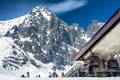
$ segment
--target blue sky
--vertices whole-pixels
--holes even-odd
[[[34,7],[41,5],[43,5],[47,7],[61,19],[70,25],[73,23],[78,23],[80,26],[85,28],[86,30],[87,28],[87,27],[91,22],[93,20],[98,20],[104,22],[106,22],[114,13],[119,7],[120,9],[120,0],[0,0],[0,20],[7,20],[21,16],[25,15],[26,14],[31,11]]]

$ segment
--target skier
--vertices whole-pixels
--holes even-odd
[[[28,78],[29,76],[30,78],[30,73],[28,72],[26,72]]]
[[[57,72],[53,72],[53,77],[55,78],[59,76],[55,73]]]
[[[65,77],[64,73],[62,71],[62,77]]]
[[[52,78],[50,77],[52,77],[52,73],[50,72],[48,77]]]

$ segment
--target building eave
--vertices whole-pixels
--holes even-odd
[[[102,28],[101,26],[101,28],[91,39],[79,52],[75,55],[74,60],[76,61],[80,59],[83,55],[87,55],[85,53],[91,49],[101,38],[107,34],[107,32],[110,32],[108,31],[114,27],[113,25],[117,24],[116,23],[120,18],[120,9],[118,9],[115,13],[103,26]]]

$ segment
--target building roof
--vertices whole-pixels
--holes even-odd
[[[116,44],[119,43],[120,43],[119,40],[120,42],[120,23],[119,25],[120,21],[120,7],[115,13],[101,28],[92,38],[79,52],[75,55],[74,60],[79,60],[81,57],[86,56],[88,55],[89,57],[88,53],[89,55],[91,51],[97,54],[98,55],[104,56],[103,53],[105,54],[108,53],[113,53],[113,51],[117,50],[120,50],[120,49],[118,49],[118,46],[120,47],[120,45],[118,45]],[[112,48],[112,46],[114,50],[112,51],[111,52]],[[115,29],[113,28],[116,27]],[[107,49],[108,46],[108,51]],[[115,38],[117,39],[114,39]]]

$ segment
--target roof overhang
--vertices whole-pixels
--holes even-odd
[[[101,58],[107,57],[106,56],[114,53],[115,51],[120,50],[120,8],[107,22],[93,37],[82,49],[78,52],[74,58],[74,60],[78,60],[82,58],[86,58],[85,59],[89,57],[91,54],[92,51],[95,55],[97,55]]]

